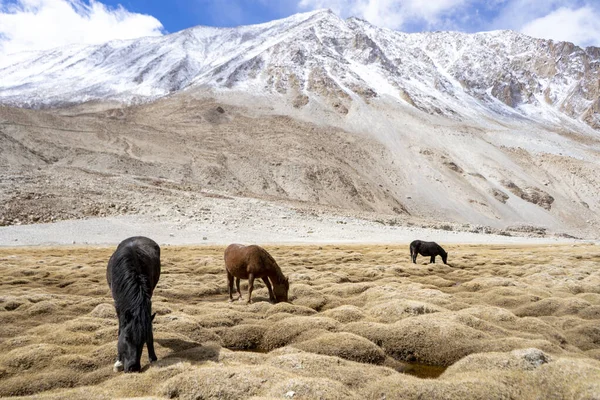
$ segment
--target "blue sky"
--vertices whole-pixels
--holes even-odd
[[[286,17],[293,14],[328,7],[341,17],[358,16],[378,26],[409,32],[433,30],[453,30],[472,32],[502,29],[511,29],[536,37],[570,41],[582,46],[600,46],[600,0],[345,0],[101,0],[0,0],[0,55],[22,51],[44,49],[75,43],[102,43],[109,40],[161,35],[198,25],[221,26],[233,26],[260,23]]]
[[[297,12],[292,1],[270,2],[255,0],[237,0],[231,1],[225,0],[221,1],[211,0],[152,0],[148,1],[138,0],[114,1],[101,1],[108,6],[115,7],[121,5],[131,12],[147,14],[154,16],[161,22],[167,32],[174,32],[197,25],[220,26],[235,26],[260,23],[286,17]],[[284,3],[289,3],[289,7],[284,6]]]

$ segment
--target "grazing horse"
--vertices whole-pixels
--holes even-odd
[[[429,242],[418,240],[416,240],[410,243],[410,251],[412,262],[416,264],[416,259],[418,254],[425,256],[430,256],[430,263],[435,263],[435,257],[440,255],[444,263],[447,264],[447,259],[448,253],[440,246],[434,242]]]
[[[139,372],[141,368],[140,361],[144,343],[146,343],[150,362],[157,361],[153,343],[152,321],[155,315],[151,315],[151,298],[160,276],[160,248],[158,244],[149,238],[139,236],[128,238],[121,242],[109,260],[106,274],[109,287],[113,297],[119,325],[118,333],[117,360],[114,366],[115,373],[122,369],[126,372]]]
[[[236,279],[236,287],[239,295],[238,300],[242,300],[242,295],[240,289],[240,279],[249,279],[248,292],[248,305],[252,302],[251,298],[253,289],[254,279],[261,278],[265,284],[269,292],[270,303],[287,302],[288,299],[289,282],[272,256],[264,249],[256,245],[252,245],[246,246],[238,244],[231,244],[226,249],[224,253],[225,266],[228,280],[230,302],[233,301],[233,288],[234,276]]]

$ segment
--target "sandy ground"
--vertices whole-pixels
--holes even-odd
[[[411,226],[392,226],[379,222],[352,217],[306,215],[295,210],[271,205],[265,203],[259,212],[247,213],[238,217],[223,210],[223,217],[216,222],[181,219],[160,218],[145,216],[123,216],[78,220],[61,221],[54,223],[0,227],[0,246],[64,245],[79,244],[116,244],[127,237],[140,235],[151,237],[160,244],[178,245],[195,244],[215,244],[224,245],[236,242],[265,244],[283,243],[407,243],[416,239],[435,241],[441,244],[450,243],[477,243],[486,244],[513,243],[530,244],[583,242],[559,237],[533,237],[511,236],[431,229]]]
[[[116,347],[117,322],[105,277],[106,263],[115,246],[0,247],[0,396],[27,396],[44,399],[117,398],[240,399],[244,398],[321,399],[530,399],[534,398],[597,399],[600,395],[600,248],[595,244],[529,245],[481,245],[447,244],[450,265],[409,262],[407,243],[382,245],[265,245],[290,280],[290,303],[270,304],[265,287],[258,281],[253,304],[228,303],[222,257],[224,246],[163,246],[162,275],[153,296],[154,332],[158,361],[149,366],[144,351],[141,374],[112,373]]]

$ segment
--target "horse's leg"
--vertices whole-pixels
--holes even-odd
[[[153,341],[153,333],[151,328],[150,330],[146,344],[147,344],[148,353],[150,362],[153,362],[157,360],[157,357],[155,353]]]
[[[122,355],[118,350],[117,354],[117,358],[114,365],[113,366],[113,371],[115,372],[119,372],[123,370],[124,368],[122,360]],[[119,322],[118,333],[118,338],[120,335],[120,331],[121,331],[120,327],[120,323]]]
[[[412,261],[415,265],[416,263],[417,255],[416,251],[412,256]]]
[[[238,295],[238,301],[244,300],[243,299],[243,298],[240,287],[240,278],[236,278],[236,287]]]
[[[431,255],[430,262],[431,263],[435,263],[435,255],[433,255],[432,257]]]
[[[230,274],[228,270],[227,272],[227,276],[229,293],[229,302],[233,302],[233,287],[234,279],[233,275]]]
[[[253,303],[252,302],[251,298],[253,289],[254,281],[254,276],[253,274],[249,274],[248,293],[248,298],[247,303],[249,304]]]
[[[271,303],[275,303],[276,300],[272,288],[271,284],[268,278],[269,277],[263,277],[262,279],[264,282],[268,290],[269,294],[269,299]]]
[[[117,359],[113,366],[113,370],[114,372],[118,372],[123,371],[124,367],[123,366],[122,357],[120,353],[119,353],[117,357]]]

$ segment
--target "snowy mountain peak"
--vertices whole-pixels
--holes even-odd
[[[582,121],[596,129],[600,129],[600,89],[597,84],[600,78],[600,49],[592,47],[582,49],[569,43],[536,39],[511,31],[495,31],[472,34],[456,32],[429,32],[410,34],[379,28],[359,18],[341,19],[330,10],[325,9],[294,15],[284,19],[261,24],[234,28],[194,27],[166,36],[111,42],[96,46],[72,46],[41,52],[14,54],[0,61],[0,102],[25,107],[55,106],[92,100],[114,100],[126,102],[149,101],[199,84],[217,90],[251,90],[253,94],[288,96],[297,108],[315,100],[344,114],[356,101],[368,103],[375,98],[385,98],[413,106],[423,111],[455,118],[468,114],[474,109],[489,113],[511,114],[550,121],[566,117]]]

